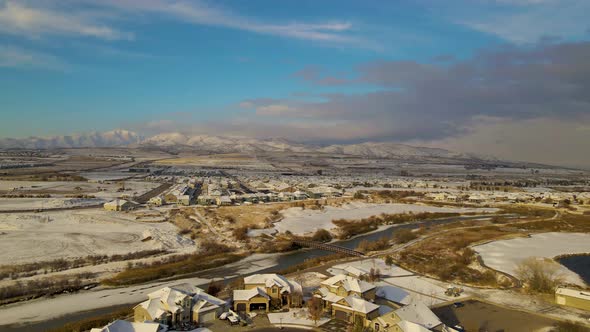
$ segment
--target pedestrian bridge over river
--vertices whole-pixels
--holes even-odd
[[[358,251],[351,249],[339,246],[333,244],[323,243],[307,240],[293,240],[293,243],[299,245],[303,247],[307,247],[312,248],[344,254],[352,256],[361,257],[365,257],[365,255]]]

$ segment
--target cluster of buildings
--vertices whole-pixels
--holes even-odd
[[[231,301],[226,301],[207,294],[202,289],[186,284],[163,288],[148,295],[148,299],[134,307],[134,323],[158,324],[167,328],[186,329],[209,326],[217,319],[231,315],[235,317],[244,317],[254,311],[268,313],[304,307],[304,302],[316,297],[321,302],[322,316],[346,322],[350,324],[360,324],[377,332],[411,332],[450,331],[423,302],[405,301],[399,302],[378,291],[378,287],[373,283],[363,280],[368,275],[365,271],[353,268],[324,280],[306,299],[300,283],[277,274],[256,274],[243,278],[243,286],[231,292]],[[158,332],[162,330],[148,330]]]
[[[438,191],[426,193],[425,197],[434,201],[451,202],[465,202],[478,204],[487,203],[496,203],[500,202],[509,203],[539,203],[537,202],[556,204],[568,200],[573,203],[577,203],[579,200],[586,202],[590,199],[590,193],[584,192],[580,193],[562,192],[536,191],[502,192],[498,191]]]
[[[320,287],[313,295],[321,299],[324,310],[334,319],[345,321],[352,324],[360,324],[377,332],[411,332],[448,331],[448,329],[432,311],[422,302],[399,303],[384,294],[379,294],[384,297],[377,296],[377,287],[372,283],[362,280],[357,277],[359,271],[355,269],[351,274],[338,274],[322,282]],[[365,276],[364,272],[360,271],[360,277]]]

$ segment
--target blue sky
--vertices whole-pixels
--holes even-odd
[[[490,61],[526,55],[522,63],[550,54],[557,63],[564,56],[546,52],[585,52],[590,26],[584,15],[590,11],[590,2],[583,0],[418,0],[382,1],[252,0],[248,1],[88,0],[0,0],[0,137],[15,137],[57,135],[124,128],[147,134],[172,131],[258,136],[284,135],[291,139],[329,142],[379,140],[392,140],[463,149],[477,149],[457,139],[473,134],[473,128],[484,125],[487,130],[500,124],[517,122],[529,127],[531,121],[563,121],[550,111],[502,111],[508,106],[486,107],[498,102],[483,98],[485,111],[470,99],[472,108],[458,112],[430,105],[408,105],[414,90],[423,100],[427,95],[449,87],[444,82],[475,79],[461,75],[461,68],[486,68],[484,74],[495,79],[498,65]],[[583,96],[571,110],[577,125],[587,125],[587,108],[578,106],[585,101]],[[580,83],[573,79],[551,76],[552,70],[543,77],[552,92],[563,89],[556,87],[557,80]],[[445,100],[463,100],[466,91],[449,88]],[[445,77],[440,89],[424,83],[440,78],[443,71]],[[397,93],[405,93],[403,100],[386,99]],[[495,149],[488,147],[491,153],[519,153]],[[348,105],[357,105],[355,110],[347,110]]]

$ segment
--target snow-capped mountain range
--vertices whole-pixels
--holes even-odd
[[[67,136],[43,137],[31,137],[19,139],[6,138],[0,140],[0,148],[7,149],[36,149],[118,147],[149,147],[188,151],[198,151],[214,153],[251,153],[274,152],[291,152],[341,154],[366,157],[381,158],[407,158],[411,157],[428,158],[446,158],[491,159],[468,154],[457,153],[443,149],[420,147],[394,143],[382,142],[369,142],[354,144],[344,144],[323,146],[297,143],[282,139],[260,139],[245,137],[225,136],[191,135],[180,133],[164,133],[149,137],[143,137],[134,132],[125,130],[115,130],[101,133],[97,132]]]

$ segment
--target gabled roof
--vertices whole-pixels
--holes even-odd
[[[353,295],[344,298],[344,301],[347,303],[348,307],[352,308],[352,310],[366,314],[367,314],[374,311],[379,309],[380,306],[373,303],[367,301],[357,296]],[[335,304],[336,307],[339,304]]]
[[[158,299],[149,299],[141,303],[137,306],[140,306],[146,310],[152,319],[159,319],[166,315],[166,311],[162,309],[162,302]]]
[[[429,329],[431,329],[443,323],[423,302],[418,301],[396,310],[395,313],[399,316],[401,320],[406,320],[423,326]]]
[[[247,301],[257,296],[261,296],[267,299],[271,299],[270,298],[266,293],[264,290],[259,287],[258,287],[248,290],[234,290],[233,293],[233,300],[236,301]]]
[[[193,312],[205,311],[217,308],[226,305],[226,301],[222,300],[211,295],[199,288],[197,288],[197,293],[193,297]]]
[[[375,288],[375,286],[367,282],[358,279],[354,277],[348,276],[343,274],[339,274],[328,279],[320,283],[325,286],[329,286],[336,287],[341,285],[348,291],[352,291],[356,292],[363,293],[370,290]]]
[[[406,291],[398,287],[386,285],[377,287],[376,292],[376,296],[400,304],[407,305],[411,303],[411,295]]]
[[[344,268],[344,271],[350,275],[358,278],[364,275],[368,275],[370,273],[363,269],[362,269],[352,266],[349,265]]]
[[[411,321],[402,320],[397,324],[403,332],[429,332],[432,331],[428,329],[421,325],[410,322]]]
[[[144,323],[130,322],[122,320],[116,320],[102,328],[95,328],[91,329],[91,332],[156,332],[160,331],[161,326],[157,323]]]
[[[174,313],[182,310],[182,307],[178,304],[187,297],[190,297],[191,295],[183,290],[170,287],[165,287],[147,295],[150,300],[159,300],[163,304],[167,304],[168,310]]]
[[[329,291],[327,288],[323,287],[319,289],[319,291],[323,300],[333,303],[336,303],[343,299],[343,297],[337,295]]]
[[[211,295],[206,293],[204,290],[187,283],[183,283],[169,287],[165,287],[149,294],[148,295],[148,300],[138,304],[148,312],[153,319],[158,319],[165,315],[167,311],[174,312],[182,311],[184,309],[177,303],[179,303],[188,297],[192,299],[193,311],[202,309],[217,308],[226,304],[226,302]]]
[[[264,285],[268,288],[275,286],[280,287],[280,293],[302,293],[302,288],[300,284],[296,282],[292,281],[288,279],[283,276],[276,274],[255,274],[244,278],[244,284]]]

